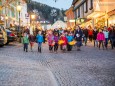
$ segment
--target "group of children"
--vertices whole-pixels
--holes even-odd
[[[71,51],[72,49],[72,45],[74,45],[69,43],[72,42],[74,39],[74,34],[70,32],[68,33],[62,33],[60,36],[57,32],[53,33],[53,31],[48,31],[47,33],[47,37],[46,37],[48,44],[50,53],[51,52],[55,52],[56,54],[59,48],[60,45],[60,48],[64,53],[67,49],[67,51]],[[30,42],[30,46],[32,52],[33,50],[33,46],[35,42],[38,44],[38,52],[40,52],[41,54],[42,48],[42,44],[44,41],[43,36],[40,30],[37,35],[38,36],[29,35],[26,33],[24,33],[24,35],[22,39],[23,45],[24,43],[24,51],[28,52],[28,46]]]
[[[64,53],[67,49],[67,51],[71,51],[72,50],[72,46],[75,45],[77,46],[77,51],[80,51],[80,47],[84,44],[82,43],[83,41],[86,46],[87,42],[87,38],[89,37],[89,41],[93,41],[92,40],[93,37],[94,45],[95,46],[99,47],[100,50],[101,44],[103,49],[104,49],[104,46],[107,50],[108,46],[108,41],[109,39],[111,44],[112,50],[115,46],[115,27],[111,27],[111,28],[110,32],[105,26],[103,30],[101,29],[97,30],[95,27],[93,30],[89,29],[83,29],[83,30],[78,26],[76,26],[76,28],[72,33],[72,31],[56,30],[51,30],[47,31],[47,34],[45,38],[46,38],[48,43],[50,53],[51,52],[55,52],[56,54],[59,48],[60,46],[60,48]],[[24,45],[24,51],[28,52],[28,45],[30,42],[31,51],[34,49],[32,49],[35,42],[38,44],[38,52],[40,52],[41,54],[42,48],[42,43],[44,42],[44,38],[42,34],[42,30],[41,32],[40,30],[36,36],[32,35],[28,35],[27,33],[24,33],[24,35],[22,39],[22,41]]]
[[[71,51],[72,49],[72,45],[68,44],[74,40],[74,35],[71,33],[62,33],[60,36],[58,33],[54,33],[54,35],[52,31],[49,31],[47,37],[47,39],[49,47],[49,51],[52,52],[54,51],[56,54],[59,46],[60,46],[60,48],[64,53],[66,50]]]

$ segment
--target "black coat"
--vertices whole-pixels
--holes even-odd
[[[80,31],[76,30],[75,33],[74,37],[76,40],[77,41],[82,41],[82,38],[83,34],[82,30],[78,30]],[[77,35],[78,33],[79,37]]]
[[[93,39],[96,40],[97,38],[98,31],[93,31]]]
[[[88,35],[88,29],[84,29],[83,31],[84,37],[86,37],[87,39]]]

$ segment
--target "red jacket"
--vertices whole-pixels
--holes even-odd
[[[61,45],[67,45],[68,41],[67,43],[67,39],[66,36],[62,36],[64,37],[59,38],[65,42]]]
[[[88,33],[88,35],[93,35],[93,30],[89,30]]]

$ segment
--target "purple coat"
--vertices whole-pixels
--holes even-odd
[[[59,37],[58,36],[54,36],[54,42],[57,43],[58,43]]]

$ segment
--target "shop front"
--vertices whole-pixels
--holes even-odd
[[[108,25],[111,26],[109,25],[114,25],[115,23],[115,9],[109,12],[108,13]]]

